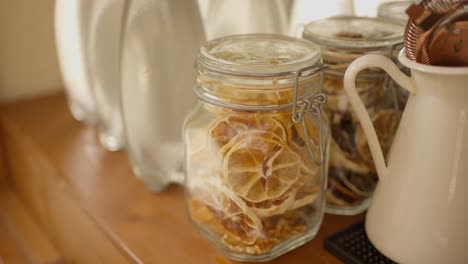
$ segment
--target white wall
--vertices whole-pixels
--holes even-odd
[[[54,0],[0,0],[0,101],[9,101],[57,91],[61,89],[62,83],[57,62],[53,34],[53,12]]]

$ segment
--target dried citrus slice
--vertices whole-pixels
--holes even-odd
[[[220,219],[220,222],[223,227],[221,234],[222,236],[222,240],[230,240],[229,244],[238,244],[244,246],[253,245],[259,238],[264,236],[264,234],[260,232],[256,229],[251,227],[249,223],[249,218],[242,214],[227,218]]]
[[[373,119],[373,123],[375,127],[378,136],[379,142],[383,151],[384,155],[387,155],[391,147],[393,140],[395,134],[398,127],[401,115],[400,111],[392,109],[386,110],[378,110]],[[355,136],[356,147],[361,158],[368,164],[373,164],[373,162],[368,145],[366,138],[363,131],[362,126],[358,126],[356,131]]]
[[[249,140],[253,137],[260,137],[269,139],[277,141],[281,141],[282,139],[281,137],[276,134],[269,131],[260,130],[256,129],[253,129],[240,133],[233,138],[225,145],[220,149],[218,155],[224,157],[227,152],[233,147],[243,140],[247,139],[248,140]]]
[[[270,217],[276,215],[285,213],[287,211],[299,208],[312,203],[318,198],[321,190],[321,181],[317,171],[315,171],[311,174],[303,170],[303,167],[301,167],[300,175],[298,179],[284,195],[279,198],[258,203],[251,203],[247,202],[247,205],[260,217]]]
[[[288,135],[286,129],[282,123],[273,117],[271,116],[264,116],[266,115],[258,116],[259,115],[255,116],[255,122],[254,127],[257,129],[271,132],[277,135],[281,138],[283,142],[287,142],[288,138]]]
[[[327,203],[328,205],[343,206],[351,206],[354,204],[345,201],[344,199],[338,197],[330,190],[328,190],[326,194]]]
[[[347,153],[342,150],[341,149],[333,138],[331,138],[330,143],[330,166],[333,167],[340,168],[360,174],[367,174],[373,171],[367,164],[365,164],[362,160],[353,158]]]
[[[220,185],[218,189],[221,191],[222,196],[221,202],[223,206],[222,213],[223,211],[223,216],[221,220],[221,223],[225,229],[224,233],[232,239],[240,242],[246,245],[251,245],[255,243],[259,237],[263,237],[263,226],[262,222],[252,209],[239,197],[235,194],[230,189],[223,185]]]
[[[291,209],[297,209],[313,203],[319,198],[321,191],[317,188],[315,188],[313,192],[309,192],[305,195],[303,195],[296,197]]]
[[[209,134],[211,138],[209,142],[217,148],[221,147],[228,143],[231,139],[241,132],[246,131],[249,127],[249,120],[245,118],[240,117],[236,115],[223,115],[220,117],[213,121],[209,126]]]
[[[228,186],[237,194],[249,202],[260,202],[275,199],[284,194],[297,180],[299,176],[301,165],[301,157],[283,143],[270,139],[259,136],[254,136],[242,140],[229,150],[224,159],[223,164],[223,176]]]
[[[225,145],[238,134],[248,130],[259,130],[271,132],[279,136],[282,140],[286,142],[288,138],[286,130],[282,123],[270,116],[259,114],[232,113],[223,115],[214,121],[209,126],[209,134],[215,146],[219,148]]]
[[[291,149],[298,153],[301,158],[302,163],[301,166],[301,172],[305,173],[306,174],[314,175],[318,174],[319,170],[319,166],[315,163],[309,152],[307,145],[301,140],[303,139],[298,139],[291,141],[290,144]]]
[[[302,174],[301,176],[303,184],[300,186],[296,192],[295,200],[293,204],[291,209],[295,209],[314,203],[319,196],[321,192],[321,181],[317,175],[313,174]]]
[[[235,244],[244,247],[254,244],[260,237],[264,237],[264,234],[260,233],[257,229],[253,228],[247,224],[251,221],[243,214],[238,214],[229,218],[223,217],[223,213],[215,210],[207,205],[202,201],[195,198],[190,201],[189,207],[191,215],[193,221],[201,225],[208,227],[211,231],[215,231],[221,236],[223,241],[227,239],[230,241],[230,244]]]
[[[352,172],[347,172],[340,170],[335,170],[335,174],[340,183],[356,194],[363,197],[370,197],[375,187],[376,181],[372,180],[369,176],[369,174],[362,175],[358,174],[354,174],[354,176]]]
[[[313,123],[306,115],[305,118],[304,116],[306,128],[309,136],[310,141],[313,146],[318,146],[319,138],[318,131],[319,133],[319,128],[315,125]],[[304,133],[304,129],[302,124],[295,124],[295,126],[299,135],[300,135],[303,140],[305,140],[306,137]]]
[[[274,200],[269,200],[258,203],[247,203],[248,206],[255,212],[257,216],[265,218],[270,217],[277,215],[282,214],[291,209],[295,201],[296,193],[295,191],[287,192],[287,193],[279,198]]]
[[[335,201],[339,203],[335,205],[340,205],[339,200],[346,203],[353,204],[358,203],[356,202],[362,201],[362,197],[352,191],[346,187],[341,183],[338,181],[334,179],[329,177],[328,180],[328,192],[332,194],[327,193],[327,202],[332,205]],[[330,196],[332,200],[328,200],[329,198]]]
[[[244,219],[245,224],[261,233],[263,226],[262,222],[240,197],[237,196],[231,189],[226,187],[219,178],[211,177],[198,177],[187,180],[187,189],[191,196],[203,202],[214,210],[222,213],[224,219],[233,218],[238,218],[242,216]]]

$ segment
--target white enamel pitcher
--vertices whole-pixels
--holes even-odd
[[[420,64],[409,60],[403,50],[399,57],[399,61],[411,70],[412,78],[401,73],[391,60],[379,55],[366,55],[353,62],[346,71],[344,87],[366,135],[379,177],[379,182],[374,194],[366,219],[366,231],[370,240],[382,253],[398,263],[453,264],[468,263],[468,67],[439,67]],[[360,71],[370,67],[377,67],[386,71],[398,84],[411,93],[386,163],[372,122],[355,89],[355,78]]]

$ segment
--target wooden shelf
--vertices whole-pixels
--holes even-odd
[[[40,228],[31,216],[28,211],[12,190],[6,188],[4,185],[0,190],[0,263],[38,263],[40,264],[63,263],[63,259],[57,249],[52,245],[47,236]]]
[[[199,235],[189,222],[186,211],[182,188],[175,186],[160,194],[151,193],[132,173],[125,152],[108,152],[99,145],[94,129],[73,120],[69,112],[63,95],[56,95],[2,106],[0,117],[9,181],[54,243],[67,259],[80,263],[221,263],[234,263],[223,258],[221,254]],[[313,241],[271,262],[279,264],[292,263],[340,263],[337,259],[323,249],[323,239],[334,232],[359,220],[363,219],[363,215],[352,217],[343,217],[326,215],[321,230]]]

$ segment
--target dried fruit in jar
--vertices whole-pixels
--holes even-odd
[[[232,251],[253,254],[263,254],[279,243],[303,233],[307,226],[306,214],[300,212],[309,207],[313,207],[322,190],[321,170],[313,161],[305,143],[305,134],[297,131],[303,127],[292,122],[290,110],[288,112],[260,113],[250,113],[233,111],[218,113],[218,117],[207,126],[207,150],[217,157],[213,163],[216,169],[206,170],[209,174],[191,178],[187,185],[193,199],[190,205],[191,214],[194,221],[219,235],[222,243]],[[310,139],[317,145],[317,134],[312,123],[307,123]]]
[[[358,205],[372,194],[378,179],[364,133],[352,109],[348,98],[344,93],[342,76],[326,74],[324,80],[324,89],[329,99],[325,108],[329,117],[332,135],[330,150],[330,164],[328,180],[327,203],[331,205],[347,207],[352,207]],[[395,109],[390,96],[384,88],[385,78],[375,76],[371,78],[364,77],[356,79],[356,86],[362,100],[372,118],[380,142],[385,153],[390,148],[400,117],[400,111]]]
[[[384,154],[387,155],[389,151],[393,141],[394,136],[398,127],[400,118],[402,112],[392,109],[378,111],[372,119],[376,132],[378,136],[380,145]],[[363,130],[361,126],[359,126],[355,134],[355,140],[358,152],[360,156],[364,161],[372,164],[372,157]]]
[[[276,199],[282,195],[298,180],[301,164],[300,156],[283,143],[258,136],[253,136],[245,139],[238,143],[225,156],[223,164],[223,176],[228,186],[244,199],[251,202],[260,202],[268,200]]]

